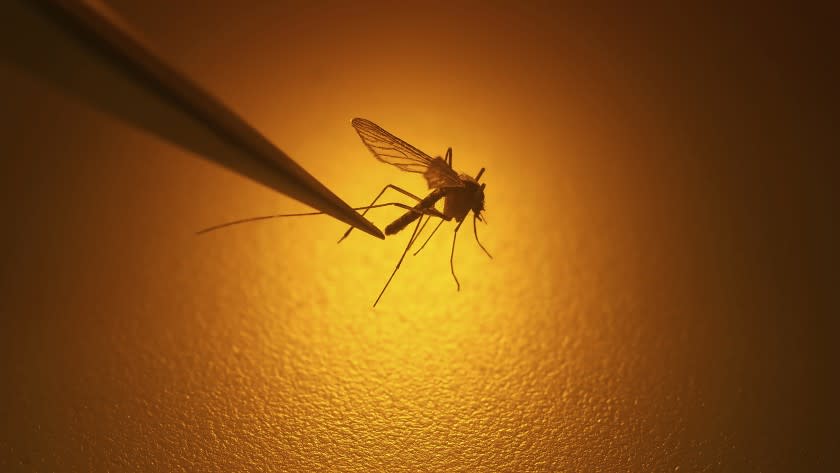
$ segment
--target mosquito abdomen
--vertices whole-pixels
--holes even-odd
[[[442,189],[435,189],[413,208],[422,212],[409,211],[394,221],[385,228],[385,235],[392,235],[397,233],[404,229],[405,227],[419,218],[423,215],[422,211],[431,207],[446,194]]]
[[[404,229],[408,225],[423,215],[423,214],[410,211],[400,217],[390,224],[385,228],[385,235],[392,235],[397,233]]]

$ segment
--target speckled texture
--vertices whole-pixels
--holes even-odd
[[[3,215],[0,317],[0,468],[4,471],[510,471],[828,471],[837,458],[827,431],[834,422],[830,337],[835,333],[823,313],[822,246],[834,240],[819,206],[828,200],[827,179],[818,149],[822,128],[804,111],[796,128],[787,128],[790,110],[812,110],[806,96],[776,96],[800,62],[738,40],[741,28],[716,22],[649,29],[660,22],[627,26],[624,15],[541,15],[538,10],[428,10],[403,25],[408,33],[442,21],[432,40],[390,35],[376,25],[392,24],[398,12],[372,8],[256,6],[245,13],[232,5],[156,7],[145,2],[113,2],[175,60],[240,111],[350,203],[365,203],[391,180],[421,193],[424,182],[372,160],[348,124],[353,116],[367,116],[432,154],[453,145],[456,168],[472,174],[486,165],[489,224],[478,228],[493,260],[476,248],[467,222],[455,253],[461,293],[447,273],[451,226],[416,257],[409,257],[377,309],[369,308],[405,243],[406,234],[381,242],[359,234],[336,246],[344,226],[321,217],[254,224],[196,237],[194,230],[232,218],[302,207],[58,93],[9,66],[0,67],[4,103],[0,176]],[[404,77],[414,61],[428,66],[419,77]],[[381,227],[397,214],[384,210],[373,219]],[[759,34],[779,25],[756,19]]]

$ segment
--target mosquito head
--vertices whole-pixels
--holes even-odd
[[[486,185],[487,184],[483,183],[476,189],[473,201],[473,205],[472,210],[475,216],[479,221],[483,221],[483,217],[482,213],[485,209],[485,201],[484,190]]]
[[[478,188],[475,195],[473,209],[472,209],[475,216],[478,220],[483,221],[483,217],[481,214],[484,210],[484,191],[486,184],[482,183]],[[486,169],[482,167],[477,174],[474,179],[477,184]]]

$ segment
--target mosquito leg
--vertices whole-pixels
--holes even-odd
[[[420,249],[413,253],[413,255],[418,255],[419,251],[423,249],[431,238],[436,232],[443,222],[451,220],[442,215],[437,212],[433,213],[427,213],[428,216],[425,222],[421,225],[420,229],[414,239],[415,243],[419,238],[421,233],[428,222],[432,217],[436,217],[441,218],[438,224],[424,242]],[[435,210],[433,209],[426,209],[429,210]]]
[[[368,206],[360,207],[356,207],[352,210],[364,210],[389,206],[395,206],[406,210],[414,213],[421,214],[421,219],[423,215],[431,217],[439,217],[444,218],[442,214],[435,209],[431,208],[429,209],[425,209],[413,207],[402,203],[396,202],[390,202],[386,203],[378,204]]]
[[[426,245],[437,231],[445,220],[441,219],[441,220],[424,242],[419,249],[415,252],[412,254],[416,256]]]
[[[429,215],[429,214],[420,209],[415,208],[405,204],[397,202],[389,202],[387,203],[377,204],[368,206],[353,208],[353,210],[364,210],[383,207],[388,206],[394,206],[402,208],[412,212],[419,213],[425,215]]]
[[[413,199],[419,203],[422,199],[415,195],[401,188],[391,184],[385,186],[375,198],[374,198],[369,207],[373,207],[386,190],[390,188],[399,192]],[[349,236],[354,227],[350,226],[344,234],[338,241],[339,243]],[[365,215],[368,209],[366,209],[360,214],[363,216]]]
[[[473,215],[473,225],[475,238],[477,242],[480,247],[487,255],[491,260],[492,256],[479,240],[477,233],[476,223],[477,217],[474,213]]]
[[[306,212],[302,213],[278,214],[252,217],[210,226],[195,233],[200,234],[206,233],[227,227],[241,224],[271,219],[286,217],[293,217],[321,215],[325,212]],[[427,209],[423,211],[398,202],[385,203],[353,208],[353,210],[368,210],[374,208],[378,208],[388,206],[396,206],[414,212],[421,213],[425,215],[438,216],[434,213],[434,209]]]
[[[424,231],[425,227],[432,216],[433,215],[425,214],[426,215],[426,219],[425,220],[421,225],[418,231],[414,237],[414,241],[415,241],[419,238],[423,231]],[[423,219],[423,215],[419,218]],[[413,241],[412,244],[413,246]]]
[[[440,212],[434,208],[423,208],[413,207],[397,202],[389,202],[389,203],[370,205],[372,206],[358,207],[352,209],[354,210],[358,210],[378,208],[388,206],[394,206],[399,207],[414,213],[421,214],[421,216],[435,217],[445,220],[449,220]],[[419,236],[428,221],[428,218],[422,225],[418,233],[417,238]]]
[[[404,259],[406,254],[411,246],[415,241],[422,218],[420,218],[415,226],[414,230],[411,237],[408,242],[405,249],[392,273],[372,306],[375,307],[381,298],[385,291],[389,285],[395,274],[400,267]]]
[[[456,283],[458,292],[460,289],[460,284],[454,270],[454,258],[455,244],[457,236],[457,233],[464,221],[465,220],[461,220],[456,227],[454,231],[453,240],[450,258],[450,262],[451,272]]]

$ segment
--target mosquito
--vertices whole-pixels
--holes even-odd
[[[454,269],[454,257],[457,234],[468,215],[472,211],[474,236],[477,243],[487,256],[492,259],[491,255],[478,238],[476,221],[487,222],[483,215],[485,200],[484,192],[486,184],[478,182],[485,170],[481,168],[474,178],[464,173],[459,174],[452,168],[452,147],[448,148],[444,158],[439,156],[434,158],[385,130],[369,120],[355,117],[351,123],[365,145],[377,159],[407,172],[422,174],[431,192],[423,198],[393,184],[386,185],[368,206],[353,208],[362,212],[363,217],[370,209],[388,206],[397,206],[407,211],[385,228],[385,235],[395,235],[417,220],[412,234],[398,262],[372,306],[377,305],[399,269],[411,247],[416,243],[431,218],[439,218],[438,223],[420,247],[412,254],[417,255],[428,243],[444,222],[455,221],[450,258],[450,271],[460,292],[460,283]],[[237,224],[281,217],[316,215],[324,212],[309,212],[305,213],[271,215],[243,219],[214,226],[197,232],[200,234]],[[377,203],[388,188],[414,200],[415,205],[409,206],[399,202]],[[339,243],[349,236],[354,227],[350,226],[338,241]],[[443,211],[439,211],[435,205],[443,198]]]

